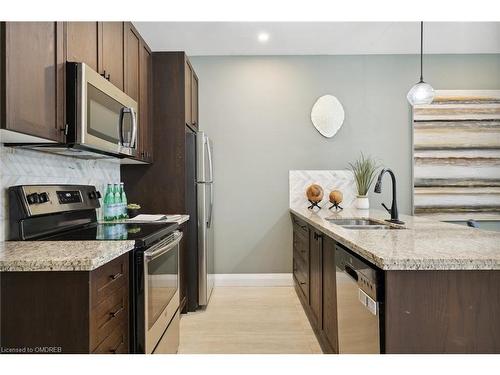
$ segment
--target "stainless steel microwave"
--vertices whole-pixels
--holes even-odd
[[[66,88],[66,144],[70,147],[123,157],[135,156],[138,132],[138,119],[137,102],[123,92],[98,73],[85,64],[68,62],[66,68]]]

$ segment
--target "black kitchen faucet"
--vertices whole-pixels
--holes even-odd
[[[382,189],[382,179],[383,175],[387,172],[391,175],[392,185],[392,204],[390,210],[383,202],[382,205],[391,215],[391,219],[386,220],[386,221],[397,224],[404,224],[404,222],[399,220],[398,213],[396,195],[396,179],[394,174],[392,170],[388,168],[384,168],[380,173],[377,180],[374,190],[375,193],[381,193]]]

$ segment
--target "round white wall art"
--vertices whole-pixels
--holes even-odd
[[[325,137],[330,138],[334,136],[343,124],[345,116],[344,110],[342,105],[336,97],[332,95],[324,95],[319,97],[312,108],[311,115],[311,121],[320,134]]]

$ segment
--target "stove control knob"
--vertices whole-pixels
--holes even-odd
[[[96,198],[96,194],[95,191],[92,191],[88,193],[89,199],[91,199],[91,200]]]
[[[41,192],[43,193],[38,194],[39,203],[45,203],[49,201],[49,198],[47,193],[45,192]]]
[[[98,199],[100,199],[102,197],[100,191],[96,191],[95,194]]]
[[[39,203],[39,197],[37,193],[34,193],[27,195],[26,198],[28,202],[30,205]]]

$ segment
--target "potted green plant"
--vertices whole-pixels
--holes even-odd
[[[379,167],[375,161],[375,160],[370,157],[365,157],[361,152],[361,157],[353,163],[349,163],[350,168],[353,173],[358,193],[357,198],[355,203],[355,207],[359,209],[369,209],[369,205],[368,192],[376,176],[376,172]]]

